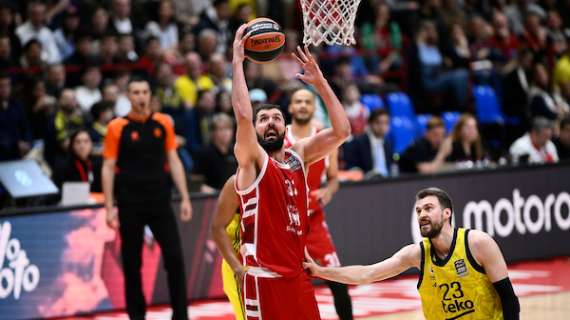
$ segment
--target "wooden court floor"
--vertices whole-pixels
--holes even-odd
[[[570,319],[570,292],[561,292],[563,293],[549,294],[520,298],[521,308],[521,320],[565,320]],[[421,310],[415,310],[417,311],[407,312],[384,316],[366,318],[363,320],[424,320]]]

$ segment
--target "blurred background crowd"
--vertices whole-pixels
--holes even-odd
[[[99,180],[101,147],[109,120],[126,115],[131,107],[125,93],[127,81],[133,75],[145,77],[152,84],[152,109],[171,115],[174,122],[180,154],[194,191],[211,192],[220,188],[237,167],[233,154],[234,124],[231,103],[231,43],[235,30],[243,23],[257,16],[268,16],[279,22],[286,34],[286,47],[277,62],[263,65],[246,63],[245,71],[252,102],[278,104],[287,112],[290,94],[304,85],[293,77],[301,68],[290,54],[302,39],[302,15],[299,1],[225,0],[11,0],[1,0],[0,5],[0,161],[35,158],[59,185],[66,181],[90,181],[94,192],[101,189]],[[351,121],[353,137],[340,149],[341,179],[352,180],[382,178],[414,173],[427,174],[458,169],[485,168],[510,164],[551,163],[570,158],[570,0],[492,0],[431,0],[415,1],[363,0],[358,11],[355,29],[357,43],[354,47],[324,46],[311,48],[329,81],[340,98]],[[314,123],[329,126],[326,111],[317,98]]]

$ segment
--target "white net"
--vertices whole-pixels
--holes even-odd
[[[303,43],[306,45],[313,45],[317,46],[323,42],[330,45],[337,44],[346,46],[355,44],[354,33],[354,26],[356,14],[360,0],[300,0],[303,13],[304,32]]]

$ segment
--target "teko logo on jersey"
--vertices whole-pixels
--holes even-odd
[[[40,272],[38,267],[30,262],[26,255],[26,251],[22,248],[19,240],[15,238],[10,239],[12,227],[8,221],[0,225],[0,299],[6,298],[12,294],[16,301],[20,298],[22,291],[31,292],[36,289],[40,279]]]
[[[554,225],[561,230],[565,231],[570,229],[570,196],[567,192],[553,193],[548,195],[543,199],[533,193],[524,198],[518,189],[513,189],[511,199],[505,198],[500,198],[493,204],[486,200],[468,202],[463,209],[463,226],[484,231],[492,236],[507,237],[514,231],[522,235],[527,233],[536,234],[542,231],[551,231]],[[418,225],[416,213],[412,210],[411,230],[413,239],[416,243],[422,240]],[[454,214],[457,218],[458,209]]]

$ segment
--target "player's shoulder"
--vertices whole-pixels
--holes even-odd
[[[107,130],[112,132],[113,131],[118,131],[122,129],[123,127],[129,123],[129,120],[123,117],[118,117],[110,121],[107,127]]]
[[[168,115],[163,113],[158,112],[154,112],[156,113],[153,113],[152,118],[154,120],[165,126],[173,126],[173,121],[171,117],[171,116]]]
[[[479,247],[487,245],[491,243],[494,243],[494,239],[488,234],[485,232],[479,230],[473,229],[466,229],[467,239],[468,243],[470,247]]]

